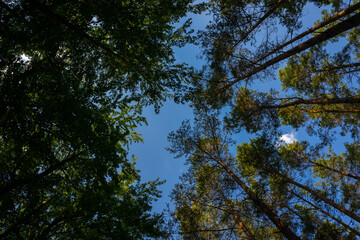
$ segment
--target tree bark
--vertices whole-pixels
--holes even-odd
[[[271,55],[279,51],[285,47],[293,43],[298,40],[299,40],[308,35],[325,26],[333,22],[334,22],[342,17],[347,15],[359,9],[360,7],[360,3],[355,3],[357,4],[352,5],[340,12],[339,12],[328,19],[318,24],[304,32],[292,39],[279,46],[278,47],[256,61],[257,63],[265,59]]]
[[[355,109],[353,110],[329,110],[323,109],[325,110],[305,110],[302,112],[309,113],[341,113],[345,114],[354,113],[360,113],[360,110]]]
[[[347,64],[336,66],[331,66],[319,69],[314,70],[313,72],[308,72],[310,73],[325,72],[329,71],[342,69],[347,68],[351,68],[360,66],[360,63],[350,63],[352,64]]]
[[[305,217],[303,217],[298,213],[294,210],[287,206],[284,207],[286,208],[291,212],[297,216],[304,222],[313,228],[319,233],[323,236],[327,238],[325,239],[337,240],[337,238],[333,238],[332,236],[325,232],[320,229],[309,220],[304,218]],[[340,239],[344,239],[342,238],[340,237]]]
[[[302,161],[303,160],[304,160],[316,166],[327,169],[328,170],[342,175],[348,177],[352,178],[358,181],[360,181],[360,177],[343,171],[341,171],[337,169],[332,168],[319,163],[313,161],[309,159],[304,157],[300,157]]]
[[[276,196],[268,192],[267,192],[274,200],[278,202],[280,207],[284,207],[297,216],[304,222],[309,225],[317,231],[322,235],[329,239],[335,240],[332,236],[318,228],[317,226],[313,225],[310,221],[306,219],[297,212],[296,211],[292,209],[288,206],[284,204],[281,204],[279,200],[278,200]],[[340,237],[339,235],[340,239],[343,239]]]
[[[353,16],[339,23],[316,36],[281,54],[266,62],[262,66],[257,67],[232,81],[225,85],[224,88],[228,88],[240,81],[246,78],[250,77],[259,72],[293,55],[301,52],[307,49],[316,45],[332,38],[348,30],[360,25],[360,13],[358,13]]]
[[[270,209],[268,205],[263,202],[251,189],[247,187],[245,183],[241,181],[239,177],[220,160],[218,158],[216,161],[233,179],[248,195],[250,198],[259,209],[262,212],[275,224],[280,231],[287,239],[292,240],[300,240],[300,238],[290,229],[288,225],[284,222]]]
[[[197,148],[205,154],[209,156],[209,157],[223,168],[240,187],[241,187],[254,203],[256,207],[270,219],[284,236],[288,239],[291,240],[300,240],[300,239],[290,228],[286,223],[282,221],[280,217],[275,214],[266,203],[265,203],[248,187],[246,185],[232,170],[228,168],[226,164],[219,158],[215,156],[213,156],[208,152],[201,148],[194,140],[190,138],[190,139]]]

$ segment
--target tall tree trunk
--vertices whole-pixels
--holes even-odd
[[[358,181],[360,181],[360,177],[343,171],[337,170],[339,169],[332,168],[328,166],[315,162],[305,157],[303,157],[299,156],[301,160],[307,161],[307,162],[311,163],[311,164],[328,170],[339,174],[344,176],[352,178]]]
[[[337,114],[341,113],[343,114],[360,113],[360,110],[356,109],[348,110],[337,110],[325,109],[323,110],[302,110],[302,112],[307,113],[337,113]]]
[[[301,184],[286,176],[287,175],[282,174],[266,164],[264,164],[265,167],[275,174],[280,176],[286,181],[310,193],[319,199],[328,204],[339,211],[345,214],[351,218],[359,222],[360,224],[360,217],[341,206],[337,204],[333,201],[332,200],[325,197],[309,187],[305,185]]]
[[[347,64],[335,66],[331,66],[319,69],[317,69],[313,71],[307,72],[310,73],[325,72],[329,71],[342,69],[347,68],[351,68],[360,66],[360,63],[359,62],[355,63]]]
[[[279,200],[278,200],[276,196],[268,192],[268,193],[275,201],[279,203],[280,207],[283,207],[287,209],[291,212],[297,216],[304,222],[313,228],[323,236],[327,238],[328,239],[337,240],[332,237],[332,236],[325,232],[320,229],[309,220],[300,215],[300,214],[288,206],[284,204],[281,204]],[[340,237],[342,236],[338,236],[341,238],[339,239],[344,239]]]
[[[259,110],[266,109],[280,109],[293,106],[302,105],[321,105],[342,104],[360,104],[360,97],[354,96],[355,97],[339,98],[334,98],[314,99],[300,99],[287,103],[275,105],[266,105],[258,106],[255,108],[259,108]]]
[[[356,4],[350,6],[342,11],[339,12],[328,19],[318,24],[304,32],[292,39],[279,46],[275,49],[270,52],[256,61],[256,63],[258,63],[273,54],[280,51],[281,50],[285,47],[293,43],[298,40],[299,40],[308,35],[325,26],[359,9],[360,7],[360,3],[356,3]]]
[[[347,224],[345,223],[341,220],[333,216],[327,211],[325,211],[319,207],[318,207],[309,201],[305,199],[299,195],[294,192],[290,190],[288,190],[289,192],[295,196],[311,206],[318,211],[329,217],[343,226],[352,232],[359,236],[360,236],[360,232],[351,227]]]
[[[224,169],[226,173],[230,175],[230,176],[245,192],[250,198],[258,209],[268,217],[285,237],[290,240],[301,240],[290,228],[286,223],[282,221],[280,217],[275,214],[267,204],[262,201],[242,180],[223,162],[221,158],[217,157],[203,149],[197,142],[190,138],[189,140],[201,151],[206,155],[213,161],[220,165],[222,169]],[[212,131],[213,139],[217,139],[215,129],[216,128],[212,127],[213,133]],[[216,147],[214,148],[218,150],[217,146]],[[217,145],[217,141],[216,141],[215,145]]]
[[[271,210],[269,206],[262,201],[251,189],[247,187],[245,183],[240,180],[240,178],[219,159],[215,160],[232,178],[247,194],[261,212],[263,212],[277,227],[280,231],[287,239],[292,240],[300,240],[300,238],[290,229],[288,225],[284,222]]]
[[[360,25],[360,13],[358,13],[353,16],[339,23],[316,36],[306,41],[278,56],[277,56],[261,65],[261,66],[257,67],[241,76],[236,78],[235,80],[226,84],[224,88],[228,88],[240,81],[246,78],[250,77],[259,72],[293,55],[301,52],[309,48],[321,43],[334,37],[348,30]]]

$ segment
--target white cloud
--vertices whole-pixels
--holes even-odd
[[[289,133],[287,134],[282,135],[279,139],[280,142],[283,142],[287,144],[290,144],[298,140],[296,139],[295,134],[296,133]]]

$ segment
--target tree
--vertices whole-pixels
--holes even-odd
[[[0,2],[0,75],[0,179],[0,238],[5,239],[93,239],[97,238],[112,239],[138,239],[147,236],[158,237],[161,233],[158,226],[162,221],[159,215],[151,214],[151,201],[160,196],[156,186],[161,183],[157,181],[142,184],[132,159],[128,159],[128,145],[141,140],[134,129],[145,121],[140,112],[143,106],[154,105],[157,110],[172,90],[180,92],[185,86],[181,84],[187,73],[187,68],[175,64],[171,47],[182,42],[184,28],[174,30],[172,24],[187,12],[190,1],[60,1],[21,0]]]
[[[229,178],[237,188],[237,192],[240,188],[243,196],[249,200],[248,206],[252,211],[257,213],[271,225],[276,227],[280,233],[290,239],[300,239],[290,227],[288,222],[281,219],[263,196],[261,191],[256,191],[261,184],[256,181],[249,181],[252,186],[248,186],[242,176],[237,174],[237,170],[233,169],[234,159],[228,151],[228,144],[232,142],[228,139],[227,134],[223,134],[220,125],[215,116],[205,116],[198,120],[196,128],[192,129],[188,123],[185,123],[176,133],[174,132],[169,135],[169,139],[172,145],[169,149],[172,153],[178,154],[177,156],[189,155],[189,162],[194,166],[199,166],[202,170],[207,164],[211,165],[210,169],[214,168]],[[178,190],[174,193],[176,197],[180,194],[180,200],[177,200],[178,207],[175,214],[182,214],[180,209],[182,209],[184,203],[181,199],[183,192]],[[197,182],[196,191],[209,191],[208,186],[201,185]],[[211,182],[218,184],[221,180],[217,179],[212,181],[212,177],[216,177],[216,172],[211,172],[211,177],[207,176]],[[190,226],[197,226],[199,225],[187,224],[187,220],[180,222]],[[196,229],[189,232],[197,232],[200,230]],[[227,227],[226,230],[230,230],[234,227]],[[214,200],[210,203],[215,206]],[[185,194],[185,196],[191,196],[191,194]],[[245,233],[249,230],[243,229]],[[196,175],[190,171],[196,178]],[[203,218],[194,218],[198,220]],[[221,196],[221,191],[219,191]]]
[[[228,101],[232,93],[242,83],[247,86],[255,79],[272,79],[271,71],[278,63],[306,50],[323,44],[339,36],[344,37],[344,33],[353,36],[351,42],[355,40],[357,21],[355,20],[358,16],[356,12],[360,6],[358,2],[350,6],[342,1],[332,1],[332,8],[330,13],[324,11],[324,18],[313,27],[301,33],[296,32],[301,26],[301,18],[303,9],[308,1],[294,1],[290,4],[286,1],[278,1],[268,2],[264,1],[240,2],[214,1],[211,10],[215,16],[214,21],[202,35],[202,41],[204,52],[209,64],[203,82],[198,83],[207,96],[209,102],[216,107],[222,101]],[[320,7],[331,4],[326,1],[309,1]],[[256,34],[264,35],[263,40],[256,38]],[[295,43],[299,43],[294,47],[288,47]],[[220,102],[216,103],[217,98]],[[296,37],[292,37],[296,33]]]
[[[296,143],[289,145],[282,146],[277,150],[274,144],[269,143],[266,139],[254,139],[248,144],[243,143],[238,149],[238,161],[242,163],[241,168],[250,166],[260,174],[262,178],[278,179],[270,185],[276,193],[275,196],[281,199],[285,195],[290,196],[294,194],[298,197],[300,195],[310,196],[311,200],[307,202],[315,206],[318,202],[326,209],[332,209],[331,212],[336,210],[344,216],[345,215],[359,222],[359,217],[358,209],[350,206],[357,206],[356,195],[350,201],[346,200],[347,191],[343,191],[344,185],[356,189],[358,182],[353,180],[347,176],[342,175],[345,184],[339,184],[331,179],[327,179],[323,175],[320,180],[315,178],[311,178],[306,172],[312,172],[317,178],[320,171],[315,169],[309,169],[309,167],[314,167],[314,165],[308,165],[307,162],[299,160],[305,155],[302,151],[304,147]],[[342,227],[351,230],[352,234],[360,232],[350,228],[344,222]],[[300,192],[295,194],[288,189],[293,189]],[[330,223],[335,219],[325,220]],[[297,176],[295,181],[292,176]],[[319,167],[324,170],[328,170],[322,167]],[[351,193],[357,195],[354,191]],[[351,209],[347,209],[349,206]]]
[[[319,174],[330,169],[315,164],[321,159],[328,156],[319,156],[319,160],[307,161],[301,159],[309,156],[305,145],[297,143],[289,145],[280,145],[264,137],[253,139],[248,143],[243,143],[237,146],[237,154],[234,158],[230,152],[231,139],[217,122],[216,117],[212,116],[198,122],[192,129],[187,122],[176,132],[170,134],[169,139],[172,144],[169,150],[179,156],[186,155],[190,167],[174,190],[172,195],[175,206],[174,216],[180,225],[180,233],[186,238],[190,237],[226,239],[230,237],[235,239],[248,238],[281,238],[280,233],[288,239],[300,238],[321,239],[353,239],[360,235],[358,202],[358,181],[348,175],[337,172],[340,176],[341,181],[335,181],[328,176]],[[335,157],[341,162],[341,156],[332,156],[328,161],[332,162]]]
[[[359,2],[343,1],[228,1],[210,1],[209,10],[215,18],[200,35],[207,64],[200,77],[193,80],[196,89],[193,104],[197,117],[195,130],[184,131],[185,127],[170,135],[173,152],[188,154],[191,166],[186,180],[181,183],[186,186],[190,182],[191,187],[182,193],[177,187],[174,191],[176,208],[175,213],[181,225],[189,222],[180,212],[185,203],[179,200],[183,196],[202,199],[201,190],[219,198],[208,200],[201,210],[204,216],[209,216],[207,205],[219,212],[226,211],[233,218],[231,223],[223,221],[218,229],[232,229],[236,218],[241,219],[255,238],[355,239],[360,236],[358,193],[359,175],[358,147],[359,143],[359,22]],[[323,10],[321,20],[301,31],[301,20],[305,9],[310,3]],[[302,130],[305,141],[286,144],[280,138],[288,130]],[[224,140],[229,134],[239,133],[241,137],[244,130],[253,137],[249,140],[236,136],[237,150],[231,149],[229,142]],[[211,124],[213,117],[203,117],[202,112],[218,111],[224,114],[225,128],[218,122]],[[199,173],[210,164],[213,171],[199,181]],[[266,223],[264,228],[272,234],[264,236],[256,223],[261,221]],[[344,144],[342,150],[334,149],[334,142]],[[206,218],[200,217],[196,226],[203,226]],[[223,175],[234,181],[232,185],[228,185]],[[235,237],[240,238],[245,236],[244,229]],[[208,217],[206,223],[219,221]],[[245,215],[249,210],[253,213],[253,218]],[[251,200],[246,204],[238,203],[245,199]],[[268,81],[279,80],[271,86]],[[217,202],[221,197],[222,203]]]

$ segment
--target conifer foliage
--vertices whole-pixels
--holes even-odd
[[[169,150],[179,156],[186,156],[190,167],[172,193],[175,205],[174,218],[179,224],[180,235],[187,239],[360,239],[360,144],[359,140],[360,112],[359,48],[360,44],[360,4],[356,1],[237,1],[215,0],[209,2],[208,8],[214,19],[200,35],[207,63],[202,75],[193,82],[197,88],[193,99],[196,116],[194,127],[188,121],[177,131],[168,135],[171,143]],[[320,18],[311,26],[303,26],[302,21],[316,9],[322,10]],[[297,130],[301,139],[290,142],[282,142],[284,133]]]

